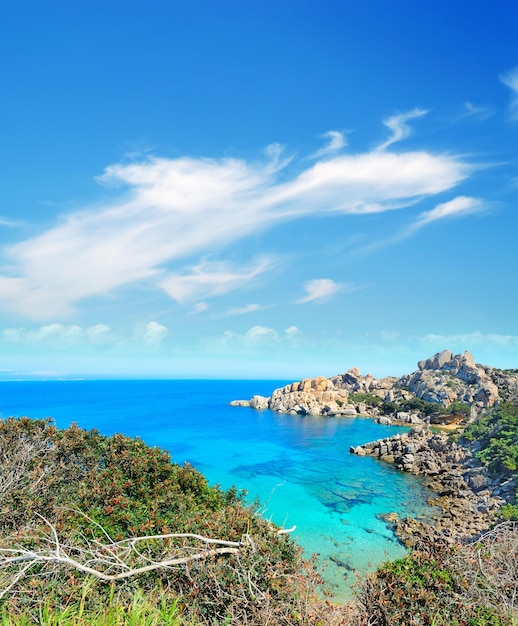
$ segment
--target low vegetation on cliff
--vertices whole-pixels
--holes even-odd
[[[323,624],[319,616],[330,611],[315,595],[321,581],[290,536],[261,518],[244,500],[242,493],[209,486],[204,476],[190,466],[173,464],[167,452],[121,435],[105,437],[94,430],[88,432],[75,426],[59,431],[48,421],[10,418],[0,422],[0,611],[5,623],[110,623],[110,615],[122,619],[111,623],[129,623],[129,615],[140,615],[134,624]],[[71,621],[57,621],[59,615],[68,615]],[[44,614],[55,616],[56,621],[45,621]]]
[[[518,403],[504,402],[489,413],[472,423],[462,434],[464,440],[470,442],[476,458],[480,460],[490,473],[501,484],[507,484],[514,488],[509,502],[501,508],[501,516],[508,520],[518,520]]]
[[[358,600],[358,621],[354,623],[360,626],[392,626],[396,625],[417,626],[516,626],[518,609],[516,597],[518,582],[517,560],[518,552],[518,526],[508,522],[497,526],[483,535],[475,542],[464,544],[455,544],[435,539],[423,540],[417,545],[409,556],[383,565],[361,585]]]

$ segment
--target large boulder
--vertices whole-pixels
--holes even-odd
[[[441,369],[441,367],[450,361],[454,357],[453,353],[449,350],[443,350],[442,352],[438,353],[431,357],[426,360],[418,362],[418,366],[419,370],[430,370]]]

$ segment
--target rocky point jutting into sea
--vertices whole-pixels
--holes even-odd
[[[516,489],[516,478],[502,482],[501,478],[492,478],[474,456],[472,447],[457,443],[443,431],[437,432],[436,426],[460,432],[469,424],[503,402],[518,402],[518,370],[504,370],[475,363],[470,352],[455,355],[448,349],[418,363],[418,371],[399,377],[376,378],[369,374],[362,376],[357,367],[330,378],[320,377],[299,381],[275,390],[270,397],[255,396],[248,400],[233,401],[231,405],[271,410],[291,414],[337,417],[368,416],[384,424],[398,424],[413,425],[407,432],[352,448],[349,452],[359,455],[369,455],[393,464],[400,470],[423,476],[427,485],[437,496],[430,502],[438,506],[434,527],[408,518],[402,520],[389,514],[386,521],[393,523],[397,534],[409,546],[424,534],[428,537],[432,534],[444,540],[453,541],[475,536],[489,527],[501,505],[508,501]]]

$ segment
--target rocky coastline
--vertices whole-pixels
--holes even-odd
[[[469,446],[457,443],[444,432],[434,431],[433,426],[446,426],[461,433],[464,427],[503,402],[518,402],[518,370],[503,370],[475,363],[470,352],[454,355],[450,350],[444,350],[420,362],[415,372],[399,377],[376,378],[369,374],[364,377],[356,367],[332,378],[319,377],[295,382],[275,390],[270,397],[255,396],[248,400],[235,400],[230,405],[297,415],[336,417],[370,417],[383,424],[412,425],[409,431],[351,448],[350,452],[357,455],[377,457],[380,461],[394,464],[398,469],[420,476],[433,493],[429,502],[438,508],[431,523],[405,518],[401,519],[393,512],[383,517],[390,524],[401,541],[411,547],[424,538],[454,543],[478,536],[492,526],[501,506],[511,499],[517,488],[516,481],[494,480],[475,458]]]
[[[295,382],[275,390],[270,397],[254,396],[248,400],[233,400],[231,406],[249,407],[257,410],[268,409],[278,412],[296,415],[343,417],[367,416],[386,424],[420,424],[424,423],[453,424],[472,419],[508,397],[518,396],[518,371],[505,371],[475,363],[472,355],[468,352],[456,355],[447,349],[418,363],[418,369],[412,373],[399,377],[376,378],[370,374],[364,375],[355,367],[342,374],[330,377],[316,377]]]
[[[433,517],[433,523],[427,523],[408,518],[399,519],[393,512],[386,515],[385,520],[394,525],[395,532],[406,545],[411,546],[421,539],[439,539],[454,543],[478,536],[491,526],[500,507],[507,501],[516,485],[509,483],[504,485],[497,479],[491,479],[486,469],[479,464],[468,447],[452,442],[445,433],[432,431],[426,426],[419,426],[406,432],[351,448],[349,452],[362,456],[371,456],[393,464],[399,469],[423,477],[425,484],[434,494],[429,503],[437,507],[437,512]]]

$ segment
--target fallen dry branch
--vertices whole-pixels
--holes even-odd
[[[103,581],[110,582],[134,577],[155,570],[187,565],[192,562],[223,555],[238,555],[246,545],[256,550],[251,536],[245,534],[240,542],[213,538],[193,533],[175,533],[134,537],[114,542],[105,531],[106,544],[94,539],[82,545],[68,545],[60,539],[54,525],[38,513],[37,515],[49,528],[50,534],[36,550],[22,547],[0,548],[0,570],[4,575],[0,583],[6,584],[0,591],[0,598],[9,593],[24,576],[36,565],[51,565],[73,569]],[[162,557],[158,559],[140,549],[141,544],[148,547],[151,543],[156,548],[157,541],[162,543]],[[284,534],[294,532],[294,527],[290,529],[279,529],[276,534]],[[180,540],[182,545],[170,545],[173,540]],[[186,544],[186,540],[197,542],[197,545]]]

